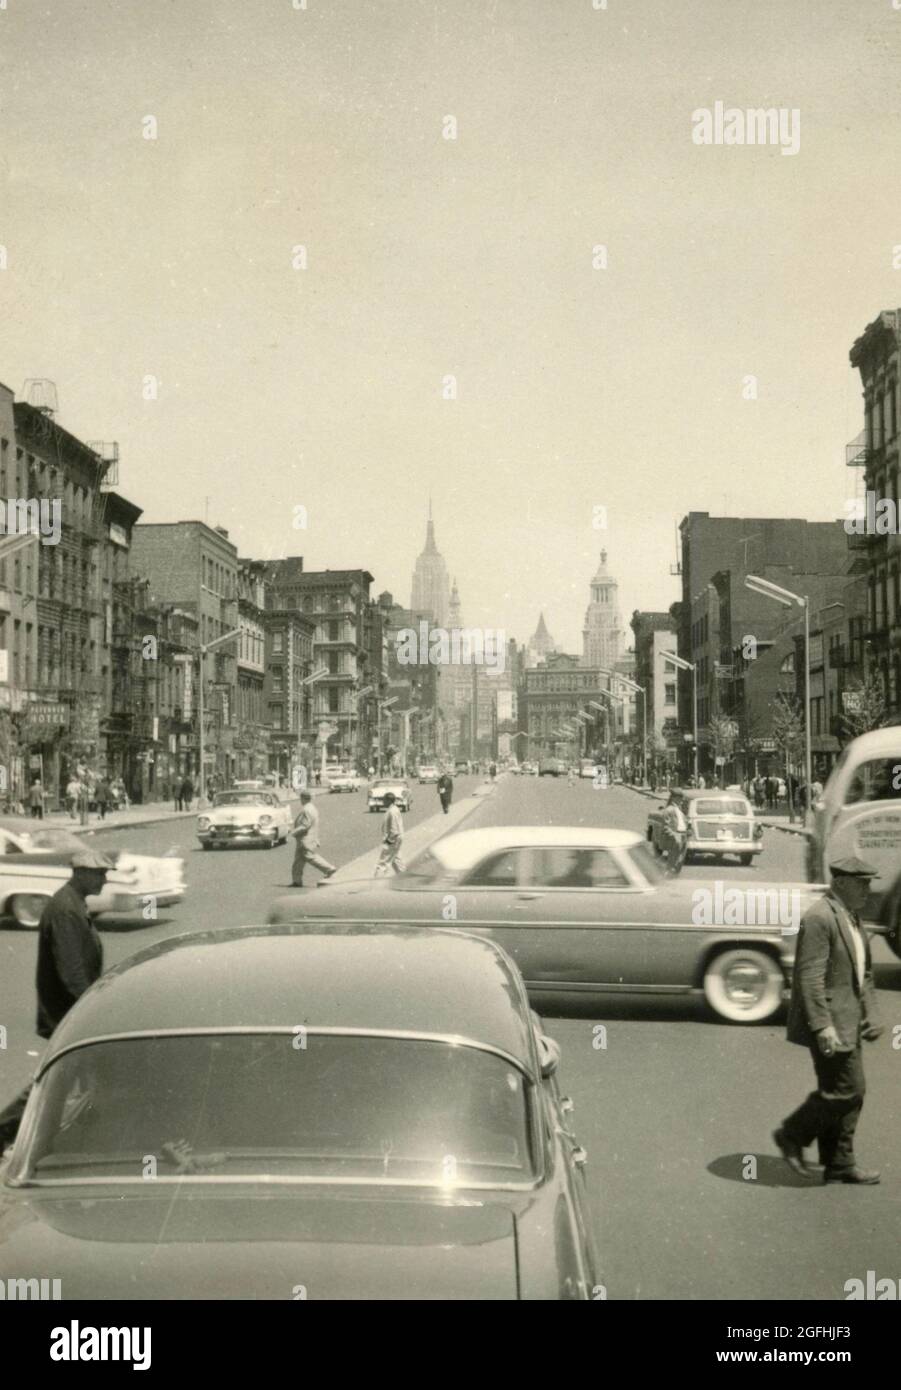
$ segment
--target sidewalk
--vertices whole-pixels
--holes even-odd
[[[459,801],[452,803],[447,815],[440,811],[405,832],[401,859],[407,864],[434,841],[460,825],[497,787],[490,784],[483,785]],[[331,879],[321,881],[336,882],[373,878],[381,848],[380,836],[373,848],[342,865]],[[379,821],[373,829],[380,827]]]
[[[153,802],[135,805],[123,810],[110,812],[102,821],[97,812],[89,813],[87,825],[82,825],[79,819],[73,819],[65,810],[46,813],[41,823],[68,828],[77,833],[103,833],[133,826],[137,827],[177,821],[195,819],[199,813],[196,798],[191,811],[175,811],[172,802]],[[328,794],[325,789],[313,788],[311,793],[315,797]]]

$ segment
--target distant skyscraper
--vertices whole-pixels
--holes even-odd
[[[590,583],[590,601],[587,609],[583,631],[583,648],[582,665],[591,668],[603,667],[612,668],[623,652],[624,636],[618,606],[618,582],[606,571],[607,551],[600,552],[600,564]]]
[[[427,611],[431,613],[433,624],[439,627],[447,627],[449,599],[448,571],[444,559],[436,547],[430,500],[425,547],[416,560],[413,573],[411,607],[415,611]]]
[[[532,669],[545,659],[548,655],[557,651],[556,644],[546,626],[544,616],[542,612],[535,632],[529,642],[526,651],[525,665]]]

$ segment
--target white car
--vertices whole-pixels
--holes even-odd
[[[212,807],[197,817],[197,833],[204,850],[240,844],[251,844],[271,848],[287,839],[293,825],[293,819],[290,801],[283,792],[273,789],[256,790],[233,788],[216,793]]]
[[[395,778],[382,778],[374,781],[370,787],[368,797],[368,810],[371,812],[385,809],[386,805],[384,798],[388,792],[394,793],[395,803],[401,811],[408,812],[412,804],[412,798],[406,780]]]
[[[327,773],[327,782],[330,792],[334,793],[349,792],[358,792],[362,786],[362,779],[359,774],[351,770],[338,769]]]
[[[437,783],[440,775],[438,768],[432,765],[425,765],[420,767],[418,777],[419,784],[424,784]]]
[[[5,817],[0,820],[0,916],[14,919],[21,927],[36,928],[47,900],[71,877],[71,858],[94,842],[102,849],[102,841],[89,841],[65,827],[53,826],[25,818]],[[105,851],[115,863],[101,893],[86,900],[91,914],[143,911],[151,904],[161,907],[179,902],[185,894],[184,859],[172,856],[143,856],[124,851]]]

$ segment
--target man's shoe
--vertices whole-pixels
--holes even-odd
[[[772,1137],[784,1160],[793,1171],[802,1176],[809,1176],[810,1171],[804,1161],[802,1146],[785,1134],[782,1128],[775,1130]]]
[[[864,1170],[856,1167],[839,1169],[827,1169],[824,1173],[824,1184],[841,1183],[846,1183],[858,1185],[874,1185],[880,1182],[880,1173],[875,1170]]]

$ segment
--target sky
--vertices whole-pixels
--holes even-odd
[[[542,609],[557,643],[578,652],[588,588],[602,546],[620,583],[621,610],[664,609],[679,596],[674,528],[689,510],[748,516],[840,517],[853,490],[844,447],[862,428],[861,386],[847,359],[852,343],[879,312],[901,303],[899,62],[901,15],[890,0],[606,0],[438,0],[164,0],[11,0],[0,12],[0,246],[0,379],[20,394],[29,377],[56,382],[60,423],[83,439],[119,441],[121,490],[154,522],[196,517],[227,528],[243,555],[303,554],[306,569],[363,567],[405,604],[432,494],[438,544],[460,588],[464,619],[527,640]],[[695,144],[692,113],[720,101],[732,108],[773,107],[799,112],[800,147]]]

